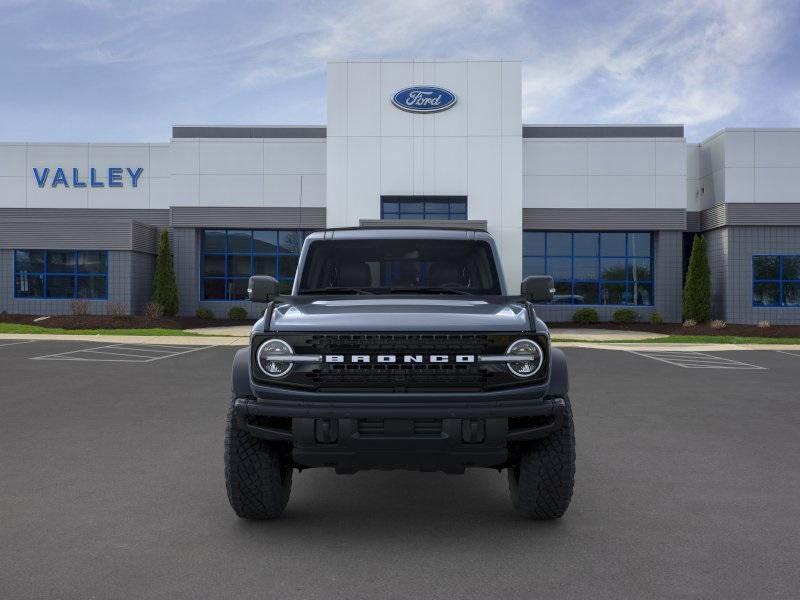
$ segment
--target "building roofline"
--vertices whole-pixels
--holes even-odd
[[[237,139],[239,138],[260,139],[274,138],[321,139],[326,138],[327,127],[322,125],[214,125],[174,125],[172,129],[172,139],[231,138]]]
[[[522,137],[527,139],[536,138],[684,138],[684,124],[604,124],[570,125],[542,124],[544,125],[522,124]]]
[[[731,132],[786,132],[784,133],[800,132],[800,127],[727,127],[719,130],[697,143],[701,146],[726,133]]]

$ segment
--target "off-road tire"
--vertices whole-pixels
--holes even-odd
[[[255,437],[237,426],[234,411],[234,398],[229,406],[225,439],[225,475],[227,494],[230,504],[237,515],[242,518],[260,520],[277,518],[282,514],[288,502],[291,490],[292,476],[292,467],[286,464],[277,445]]]
[[[565,397],[565,411],[562,427],[545,438],[531,441],[522,451],[518,463],[508,469],[509,491],[514,508],[526,516],[536,520],[546,520],[560,518],[566,511],[570,503],[573,491],[575,470],[575,442],[573,418],[569,398]]]

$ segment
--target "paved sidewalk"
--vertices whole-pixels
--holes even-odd
[[[173,336],[108,335],[36,334],[0,334],[0,345],[5,340],[44,341],[87,341],[101,343],[158,345],[167,346],[173,345],[180,346],[192,345],[203,346],[246,346],[249,342],[249,336],[239,337],[177,335]]]
[[[557,340],[576,340],[601,341],[640,340],[659,339],[657,338],[668,337],[664,334],[650,332],[613,330],[601,329],[581,329],[559,328],[551,328],[550,331],[552,337]]]
[[[249,337],[251,329],[251,325],[240,325],[238,326],[225,326],[187,329],[183,331],[190,333],[194,333],[203,335]]]

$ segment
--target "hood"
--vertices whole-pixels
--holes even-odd
[[[277,305],[272,314],[271,330],[277,332],[310,331],[406,331],[410,332],[427,331],[524,331],[529,329],[527,311],[524,305],[504,297],[483,298],[453,297],[421,298],[389,298],[359,296],[355,298],[294,297]]]

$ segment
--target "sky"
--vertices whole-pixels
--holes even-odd
[[[385,0],[354,2],[167,0],[83,0],[61,1],[0,0],[0,141],[65,142],[167,142],[174,124],[325,124],[325,61],[346,58],[509,58],[522,60],[523,124],[684,123],[688,141],[701,141],[723,127],[800,127],[800,0],[665,0],[648,2],[544,0],[535,3],[510,0]]]

